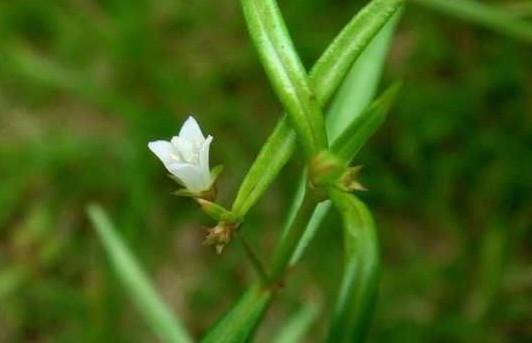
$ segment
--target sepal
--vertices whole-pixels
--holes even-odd
[[[219,176],[220,176],[224,169],[224,167],[223,165],[219,165],[211,169],[210,173],[211,177],[211,187],[215,184]]]
[[[359,175],[361,170],[363,166],[359,165],[347,168],[341,178],[340,183],[340,187],[344,190],[349,192],[354,191],[368,191],[358,180]]]
[[[211,187],[210,189],[205,191],[199,192],[193,192],[185,188],[182,188],[177,190],[172,193],[173,194],[177,196],[193,198],[197,200],[199,199],[210,200],[214,200],[216,197],[216,189],[215,187]]]
[[[212,218],[218,222],[223,221],[235,222],[236,220],[234,214],[217,203],[200,198],[195,198],[196,201],[204,212],[208,214]]]

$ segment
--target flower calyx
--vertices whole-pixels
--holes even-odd
[[[330,151],[326,150],[316,155],[309,163],[309,180],[310,188],[314,190],[320,197],[324,197],[326,193],[325,188],[334,187],[349,192],[359,190],[366,190],[358,181],[358,176],[362,167],[363,166],[346,167],[346,164]]]
[[[221,222],[231,222],[237,224],[239,223],[235,215],[230,211],[226,209],[222,206],[214,202],[207,200],[203,198],[195,198],[196,201],[203,211],[216,221]]]
[[[345,168],[344,163],[331,152],[327,150],[323,150],[311,159],[308,166],[309,174],[309,185],[320,198],[324,198],[326,193],[324,189],[337,183]]]
[[[230,241],[234,232],[239,228],[240,222],[233,213],[216,203],[205,199],[198,198],[194,199],[205,213],[218,222],[218,223],[215,227],[207,229],[207,235],[204,241],[204,245],[214,246],[218,255],[222,252],[224,248]]]
[[[238,224],[233,222],[224,221],[220,221],[215,227],[207,229],[207,235],[203,243],[203,245],[214,246],[217,254],[221,254],[226,245],[230,242],[232,236],[238,228]]]

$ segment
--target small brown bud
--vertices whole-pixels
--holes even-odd
[[[220,255],[224,248],[230,241],[232,236],[238,226],[235,223],[225,222],[220,222],[217,226],[207,229],[208,233],[204,241],[204,245],[210,245],[215,246],[216,252]]]

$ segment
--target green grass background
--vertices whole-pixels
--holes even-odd
[[[187,115],[194,113],[205,132],[214,136],[210,163],[226,165],[219,183],[220,201],[229,205],[246,170],[282,112],[249,42],[237,1],[119,0],[56,0],[52,1],[6,0],[0,2],[0,342],[141,342],[154,340],[112,271],[99,241],[84,214],[86,204],[95,200],[103,204],[173,310],[180,315],[196,338],[232,304],[253,277],[240,246],[232,243],[220,257],[202,243],[204,227],[214,224],[189,201],[171,196],[175,186],[145,144],[151,139],[174,136]],[[523,342],[532,338],[532,50],[529,45],[410,4],[406,9],[387,61],[382,85],[403,78],[404,88],[387,122],[355,160],[364,166],[362,182],[370,191],[361,195],[375,213],[380,235],[383,266],[381,287],[370,342]],[[306,340],[312,342],[325,333],[341,271],[341,231],[338,217],[331,215],[268,313],[256,339],[266,343],[304,303],[315,303],[320,313]],[[324,0],[291,0],[279,1],[303,61],[309,67],[364,1]],[[295,159],[247,218],[243,231],[262,257],[269,259],[298,178],[302,160]]]

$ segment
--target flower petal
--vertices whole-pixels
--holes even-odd
[[[193,164],[197,164],[198,156],[197,158],[198,153],[194,145],[191,141],[184,138],[180,136],[175,138],[175,142],[172,138],[172,144],[176,149],[185,162]]]
[[[210,175],[209,156],[210,145],[213,139],[213,137],[209,135],[206,139],[201,148],[199,152],[199,166],[203,175],[208,181],[210,183],[211,179]]]
[[[181,181],[187,189],[193,192],[200,192],[208,189],[209,183],[205,181],[202,177],[198,167],[190,164],[175,163],[167,166],[168,170]]]
[[[175,149],[171,143],[167,141],[160,140],[158,141],[148,142],[148,148],[166,165],[177,162],[176,159]]]
[[[202,144],[205,139],[199,126],[196,120],[191,116],[185,121],[179,133],[179,137],[188,140],[198,146]]]

